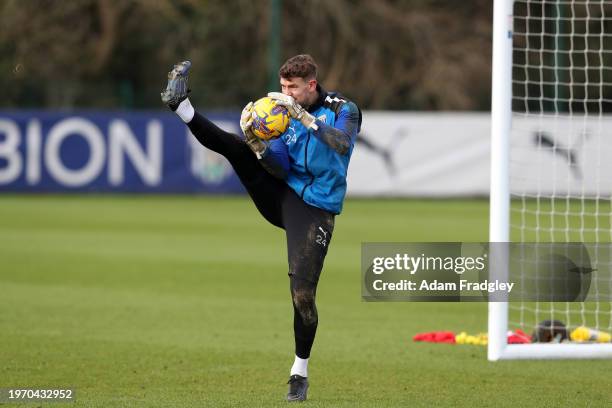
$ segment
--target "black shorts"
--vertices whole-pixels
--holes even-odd
[[[246,178],[243,182],[255,205],[263,216],[272,224],[285,230],[286,235],[289,270],[289,276],[316,284],[319,279],[333,232],[335,217],[332,213],[308,204],[301,199],[294,190],[285,183],[268,174],[266,170],[257,163],[264,174],[254,182],[252,178]],[[249,151],[253,159],[257,160],[253,154]]]
[[[306,203],[285,182],[274,177],[261,166],[256,157],[243,140],[237,136],[219,129],[207,119],[197,113],[188,125],[195,137],[206,147],[226,157],[236,172],[260,213],[272,224],[286,231],[289,274],[292,278],[305,280],[316,285],[320,276],[333,232],[335,215],[327,211]]]

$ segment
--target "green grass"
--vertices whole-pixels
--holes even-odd
[[[58,196],[0,196],[0,387],[76,387],[78,407],[283,407],[289,368],[293,358],[292,317],[288,285],[284,232],[266,224],[246,198]],[[360,242],[365,241],[487,241],[488,204],[484,201],[348,200],[337,224],[318,292],[319,330],[309,368],[311,383],[307,407],[489,406],[500,407],[600,406],[612,397],[609,384],[612,361],[487,362],[485,347],[412,343],[412,336],[419,331],[444,330],[476,332],[486,331],[486,303],[370,303],[360,301]],[[26,404],[30,406],[65,406],[56,404]]]

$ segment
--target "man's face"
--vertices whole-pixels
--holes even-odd
[[[299,77],[285,78],[280,77],[280,82],[282,93],[291,96],[301,105],[306,107],[312,104],[316,98],[316,84],[318,82],[314,79],[307,80]]]

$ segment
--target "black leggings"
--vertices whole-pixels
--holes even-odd
[[[242,139],[233,134],[223,131],[206,118],[196,112],[194,117],[188,126],[193,134],[202,145],[226,157],[234,169],[258,210],[268,222],[285,230],[286,234],[291,296],[294,310],[295,354],[301,358],[308,358],[313,344],[318,323],[318,316],[315,301],[317,285],[334,228],[334,214],[307,204],[283,181],[272,176],[261,166],[253,153]]]

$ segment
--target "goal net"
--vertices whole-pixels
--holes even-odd
[[[493,151],[505,155],[503,163],[492,163],[491,241],[542,243],[581,242],[595,244],[612,243],[612,0],[495,0],[493,98]],[[612,343],[572,342],[564,336],[582,327],[612,333],[612,281],[607,274],[593,274],[587,302],[523,301],[491,304],[489,315],[490,336],[489,359],[536,358],[591,358],[612,357]],[[539,330],[549,334],[551,342],[526,345],[506,345],[506,331],[519,328],[530,334]],[[609,258],[591,254],[594,269],[611,268]],[[495,216],[494,206],[500,207],[509,214]],[[509,205],[504,208],[503,200],[509,200]],[[494,168],[506,165],[507,173],[500,168]],[[508,135],[500,138],[500,131]]]

